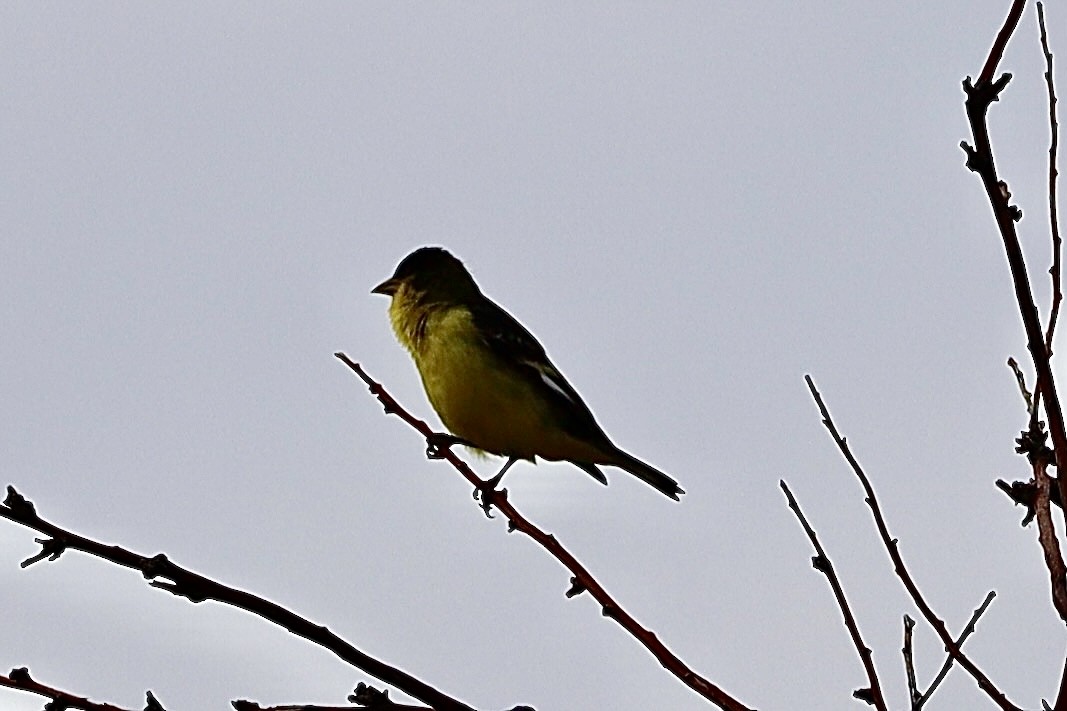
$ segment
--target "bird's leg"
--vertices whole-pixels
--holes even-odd
[[[453,446],[457,445],[474,446],[470,442],[464,439],[448,433],[440,432],[442,433],[433,433],[427,437],[427,443],[426,456],[431,459],[441,459],[445,457],[445,453]]]
[[[504,492],[498,492],[496,488],[509,468],[519,459],[511,456],[498,473],[488,480],[478,485],[473,494],[475,500],[481,499],[483,510],[487,516],[491,518],[489,510],[497,495],[504,495]]]
[[[518,459],[515,457],[511,457],[496,475],[486,481],[484,487],[487,489],[492,490],[496,489],[498,485],[507,471]]]

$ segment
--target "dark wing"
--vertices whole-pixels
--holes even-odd
[[[488,298],[471,310],[473,323],[488,347],[499,359],[503,367],[510,368],[537,389],[551,406],[561,427],[572,436],[610,451],[614,450],[614,446],[596,422],[592,413],[581,397],[549,360],[544,349],[534,336],[512,316]]]

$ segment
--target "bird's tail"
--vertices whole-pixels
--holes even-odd
[[[677,481],[661,471],[621,450],[615,450],[616,459],[610,463],[623,469],[674,500],[679,500],[679,494],[684,494]]]

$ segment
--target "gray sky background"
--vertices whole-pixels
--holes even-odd
[[[709,706],[666,672],[585,596],[567,601],[568,574],[531,542],[482,517],[465,482],[445,464],[425,461],[419,437],[382,409],[331,353],[344,349],[415,413],[436,423],[410,361],[389,332],[385,300],[368,293],[414,246],[442,243],[464,259],[484,289],[535,332],[619,444],[677,477],[689,494],[677,505],[617,470],[605,489],[568,464],[518,465],[507,478],[512,502],[582,560],[617,599],[696,670],[759,709],[861,708],[849,695],[866,680],[824,578],[811,569],[809,545],[777,487],[785,477],[823,539],[847,590],[894,709],[905,707],[900,617],[915,613],[877,538],[859,486],[824,431],[802,380],[811,372],[875,485],[906,560],[934,608],[958,631],[989,588],[999,595],[966,650],[1012,700],[1031,709],[1056,692],[1065,644],[1034,535],[992,481],[1028,475],[1012,444],[1026,417],[1006,357],[1027,358],[1002,247],[978,179],[965,169],[959,140],[969,138],[959,81],[978,72],[1010,1],[957,3],[393,3],[4,4],[0,9],[0,467],[46,518],[96,538],[174,561],[292,608],[376,656],[481,709],[703,709]],[[254,617],[213,604],[194,606],[148,587],[137,575],[76,554],[20,571],[17,563],[37,551],[30,531],[0,523],[1,669],[27,665],[40,681],[135,709],[151,687],[169,709],[227,709],[230,701],[339,703],[365,675]],[[1030,6],[1001,66],[1016,76],[991,118],[999,165],[1026,217],[1020,225],[1039,300],[1047,312],[1047,113],[1034,9]],[[955,669],[929,709],[990,708],[968,675]],[[941,644],[922,622],[916,637],[920,681],[925,687],[942,662]],[[1053,46],[1067,62],[1067,14],[1049,7]],[[38,710],[40,699],[0,690],[0,707]],[[497,463],[473,462],[487,476]]]

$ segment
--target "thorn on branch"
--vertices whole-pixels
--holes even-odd
[[[1018,206],[1010,204],[1011,193],[1006,182],[1002,180],[997,183],[998,193],[1006,206],[1010,216],[1014,222],[1019,222],[1022,218],[1022,211]]]
[[[361,681],[354,690],[354,693],[348,696],[347,700],[364,708],[377,710],[380,709],[388,709],[394,706],[393,702],[389,699],[388,690],[379,690]]]
[[[853,697],[866,703],[873,706],[875,703],[872,689],[868,687],[853,690]]]
[[[164,707],[163,707],[150,690],[146,692],[146,705],[144,711],[165,711]]]
[[[566,591],[565,595],[568,599],[573,598],[587,591],[588,589],[584,584],[580,582],[577,576],[570,577],[571,587]]]
[[[979,174],[983,173],[989,165],[987,160],[982,156],[969,144],[965,141],[961,141],[960,146],[967,156],[965,166],[970,170]]]
[[[398,413],[397,409],[392,405],[390,401],[383,399],[379,400],[382,404],[384,414],[390,415],[394,415]],[[380,387],[376,389],[372,386],[371,390],[372,394],[379,395],[382,391]]]

